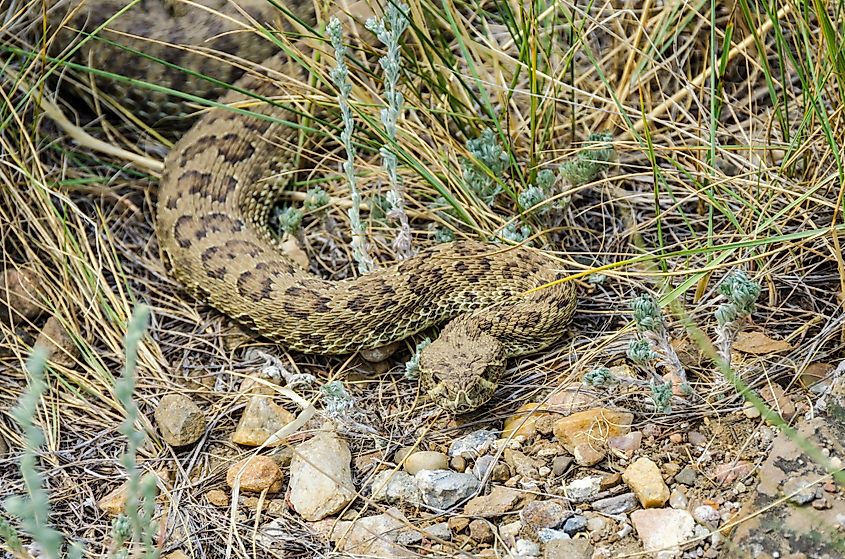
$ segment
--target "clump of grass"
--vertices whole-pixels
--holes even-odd
[[[728,274],[719,287],[719,292],[728,299],[728,303],[720,305],[715,313],[716,323],[716,343],[720,356],[729,368],[731,360],[731,346],[737,335],[741,330],[743,325],[756,308],[756,302],[761,292],[761,286],[750,279],[744,271],[739,270]]]
[[[384,72],[384,81],[386,107],[379,111],[388,145],[382,146],[379,151],[382,157],[383,165],[388,175],[390,187],[387,197],[390,206],[388,217],[400,223],[400,229],[393,243],[393,247],[400,259],[408,258],[414,254],[411,245],[411,233],[407,215],[404,209],[405,192],[400,178],[397,173],[397,158],[392,146],[396,146],[397,121],[404,102],[404,97],[397,87],[401,69],[400,46],[399,40],[410,24],[406,14],[409,8],[406,4],[397,5],[391,2],[386,5],[384,18],[370,18],[366,23],[366,27],[376,35],[386,48],[386,54],[378,60]]]
[[[358,265],[358,269],[361,274],[366,274],[374,268],[374,263],[369,253],[369,244],[366,239],[365,229],[360,217],[361,198],[354,169],[356,150],[352,140],[355,126],[349,101],[349,95],[352,88],[345,59],[346,55],[346,48],[343,42],[342,25],[336,17],[332,17],[327,27],[327,32],[334,50],[337,66],[330,71],[330,76],[335,86],[338,90],[338,98],[343,124],[341,132],[341,138],[346,154],[346,159],[343,163],[343,169],[349,186],[352,205],[348,212],[350,222],[352,237],[351,245],[354,258]]]

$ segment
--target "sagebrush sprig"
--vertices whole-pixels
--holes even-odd
[[[404,96],[397,88],[401,67],[399,41],[401,36],[407,29],[409,25],[407,14],[409,7],[405,4],[397,5],[391,2],[385,7],[385,17],[367,19],[366,28],[373,32],[386,47],[386,54],[378,60],[384,72],[384,94],[387,105],[380,112],[380,117],[385,129],[385,134],[388,139],[388,144],[381,147],[380,152],[390,185],[387,197],[390,207],[388,217],[400,223],[400,229],[392,245],[398,258],[405,259],[413,255],[409,222],[404,207],[404,189],[397,172],[397,158],[392,146],[396,146],[397,121],[404,102]]]
[[[560,167],[560,174],[572,184],[576,186],[590,182],[601,172],[606,168],[615,155],[615,149],[611,143],[613,138],[612,133],[591,133],[585,143],[585,147],[579,151],[574,158],[563,163]]]
[[[661,309],[650,295],[644,294],[635,298],[630,302],[634,321],[638,331],[644,337],[638,340],[632,340],[629,346],[628,355],[633,361],[641,364],[656,358],[675,375],[682,389],[689,390],[686,372],[669,340]]]
[[[478,195],[488,206],[492,205],[496,197],[501,191],[501,181],[509,162],[509,156],[491,129],[485,128],[478,138],[467,140],[466,147],[473,159],[462,159],[463,177],[468,187]]]
[[[374,268],[374,263],[369,253],[369,244],[366,239],[365,229],[360,217],[361,196],[357,184],[357,180],[354,170],[356,151],[352,141],[355,126],[349,101],[349,95],[352,88],[348,74],[348,68],[345,61],[346,49],[342,39],[342,25],[336,17],[332,17],[327,27],[327,32],[334,50],[337,66],[330,71],[330,76],[339,93],[338,98],[343,124],[341,138],[347,157],[343,164],[343,168],[350,190],[351,206],[348,211],[351,227],[351,244],[353,256],[358,265],[358,269],[361,274],[366,274]]]
[[[717,322],[716,331],[716,345],[722,358],[729,368],[731,361],[731,346],[746,320],[756,310],[756,302],[761,292],[761,286],[750,279],[744,271],[738,270],[728,274],[719,287],[719,292],[728,299],[729,303],[720,305],[714,314]]]

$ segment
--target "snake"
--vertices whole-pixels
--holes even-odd
[[[193,121],[166,156],[158,190],[155,231],[163,259],[171,274],[193,296],[274,343],[305,354],[338,355],[378,348],[439,326],[439,335],[418,353],[420,387],[436,405],[452,413],[464,413],[480,407],[493,397],[510,358],[541,351],[561,339],[577,305],[574,285],[549,253],[523,246],[505,247],[482,240],[461,240],[424,248],[414,256],[344,280],[326,280],[303,269],[285,254],[269,226],[273,208],[298,171],[295,147],[301,130],[289,124],[300,118],[278,100],[291,96],[290,83],[304,77],[303,67],[269,41],[256,41],[255,34],[241,32],[254,22],[269,23],[277,14],[271,3],[261,0],[203,0],[185,4],[172,0],[144,0],[119,14],[130,2],[116,0],[74,1],[72,12],[60,11],[50,19],[62,27],[55,41],[63,50],[87,37],[75,54],[89,66],[132,79],[100,78],[98,85],[142,118],[160,123],[180,118],[186,110],[168,90],[137,88],[138,79],[207,98],[222,94],[212,108]],[[310,0],[286,0],[285,8],[307,20],[314,16]],[[233,56],[260,61],[260,65],[231,64]],[[80,31],[95,32],[102,40],[92,39]],[[214,77],[211,81],[197,78],[200,74]]]

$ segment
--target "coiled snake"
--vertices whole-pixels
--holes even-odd
[[[326,281],[304,271],[278,249],[267,227],[273,205],[294,170],[294,157],[283,146],[296,144],[297,130],[284,123],[298,118],[277,104],[254,101],[286,95],[284,82],[302,72],[281,54],[273,54],[262,63],[263,71],[244,74],[218,103],[231,106],[250,99],[249,113],[218,108],[206,112],[182,137],[166,157],[159,188],[156,229],[159,245],[173,274],[195,296],[266,337],[296,351],[320,354],[340,354],[378,347],[446,321],[438,338],[420,353],[420,381],[434,402],[450,411],[463,412],[479,407],[492,396],[508,357],[538,351],[560,338],[575,306],[574,289],[569,281],[531,291],[560,277],[555,260],[539,251],[469,241],[455,242],[426,249],[417,256],[359,277],[340,281]],[[262,0],[237,0],[244,13],[222,0],[195,2],[213,9],[205,10],[171,1],[155,2],[148,0],[113,19],[99,35],[170,63],[226,81],[234,79],[230,64],[219,64],[202,49],[209,48],[261,60],[276,48],[270,41],[255,46],[255,34],[234,34],[247,14],[260,22],[272,21],[272,5]],[[213,95],[216,85],[118,48],[92,41],[80,51],[91,66],[202,95]],[[180,110],[167,96],[117,82],[103,85],[147,119],[167,117]],[[68,27],[97,30],[128,1],[102,0],[83,5],[69,21]],[[287,2],[289,9],[308,17],[305,2]],[[161,42],[194,45],[202,48],[169,49]],[[135,37],[155,37],[155,43]]]

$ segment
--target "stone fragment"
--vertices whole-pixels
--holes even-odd
[[[422,470],[444,470],[448,468],[449,462],[449,458],[443,453],[432,451],[420,451],[412,453],[406,457],[404,464],[404,469],[412,476]]]
[[[111,516],[117,516],[125,512],[126,503],[128,495],[128,482],[125,482],[117,488],[113,490],[100,499],[97,503],[98,508]]]
[[[474,494],[479,489],[479,480],[471,474],[454,472],[447,470],[422,470],[415,475],[416,484],[420,489],[423,501],[429,506],[439,510],[445,510],[450,508]]]
[[[501,436],[502,439],[515,438],[520,436],[528,439],[532,437],[536,434],[536,420],[543,415],[543,405],[535,402],[529,402],[519,407],[514,414],[505,419]]]
[[[457,533],[462,531],[469,525],[470,519],[466,517],[460,516],[451,516],[447,522],[451,532]]]
[[[576,503],[586,501],[598,494],[601,486],[601,476],[589,476],[568,483],[565,487],[566,494],[569,499]]]
[[[400,340],[386,345],[371,349],[360,350],[360,355],[367,361],[373,363],[378,363],[386,360],[394,354],[401,347],[402,343]]]
[[[530,540],[524,539],[517,539],[515,545],[514,550],[521,559],[526,559],[539,556],[540,552],[539,544]]]
[[[254,395],[249,400],[232,436],[232,441],[238,444],[254,447],[262,445],[274,434],[295,419],[295,415],[273,402],[271,396],[261,395]],[[277,439],[266,446],[273,447],[281,445],[284,439]]]
[[[581,444],[575,445],[571,452],[576,463],[582,466],[587,467],[597,464],[603,460],[605,456],[605,451],[597,448],[591,444],[587,443],[583,443]]]
[[[498,437],[496,433],[492,431],[482,429],[473,432],[452,442],[448,451],[449,456],[461,456],[467,459],[474,459],[486,453],[495,444]]]
[[[238,390],[242,394],[247,394],[271,396],[277,392],[273,387],[281,384],[280,378],[262,373],[256,373],[248,376],[243,379]]]
[[[634,453],[639,450],[642,440],[642,432],[635,431],[627,434],[608,438],[608,443],[609,449],[617,456],[629,460],[633,457]]]
[[[428,538],[437,539],[448,541],[451,537],[451,531],[448,522],[440,522],[427,527],[423,529],[423,535]]]
[[[670,491],[662,477],[658,466],[648,458],[642,457],[637,460],[627,467],[622,477],[624,482],[630,487],[644,508],[651,508],[662,507],[670,497]]]
[[[816,485],[803,478],[798,477],[787,480],[782,489],[783,494],[792,502],[797,505],[804,505],[812,502],[816,497]]]
[[[305,519],[309,521],[320,520],[339,511],[352,501],[356,494],[350,469],[351,455],[347,442],[333,433],[322,432],[311,439],[296,446],[290,468],[290,490],[289,500],[294,509]]]
[[[402,512],[395,508],[390,508],[383,514],[362,518],[352,521],[345,520],[336,522],[329,535],[329,539],[336,544],[339,551],[353,556],[380,557],[414,557],[415,555],[397,543],[399,536],[409,523]]]
[[[371,485],[371,493],[372,499],[376,502],[385,502],[391,504],[406,504],[415,506],[421,503],[421,495],[416,483],[415,478],[406,472],[399,470],[400,471],[387,470],[374,476]]]
[[[38,287],[41,280],[35,270],[28,268],[10,268],[4,266],[4,270],[0,270],[0,318],[4,323],[13,322],[18,322],[18,316],[28,319],[36,318],[42,311]]]
[[[720,512],[713,507],[707,504],[696,506],[692,511],[692,515],[695,520],[701,524],[714,527],[718,525],[721,519]]]
[[[472,472],[479,480],[483,479],[494,466],[497,461],[496,457],[493,455],[485,455],[478,458],[472,468]]]
[[[504,460],[511,470],[517,474],[533,480],[537,480],[539,476],[538,469],[543,463],[541,460],[537,460],[518,450],[507,448],[503,454]]]
[[[593,510],[609,515],[617,515],[627,513],[637,508],[638,501],[633,493],[626,493],[619,495],[597,500],[592,503]]]
[[[464,514],[468,516],[479,516],[490,517],[502,515],[514,509],[523,497],[523,492],[519,491],[515,489],[502,486],[494,486],[489,494],[472,498],[466,504],[464,508]]]
[[[688,486],[693,486],[697,477],[695,469],[690,466],[685,466],[674,478],[675,482]]]
[[[206,498],[210,504],[214,506],[221,507],[227,507],[229,504],[229,500],[228,496],[226,492],[219,489],[209,490],[206,494]]]
[[[595,408],[590,410],[579,412],[557,420],[554,425],[554,434],[567,450],[572,453],[578,463],[586,466],[595,464],[603,458],[607,443],[609,438],[627,434],[633,421],[633,414],[625,412],[614,411],[606,408]]]
[[[79,351],[73,339],[60,320],[57,316],[54,315],[47,319],[39,334],[34,345],[46,349],[49,360],[53,364],[69,368],[73,366],[79,354]]]
[[[470,538],[476,542],[481,544],[492,543],[495,537],[494,531],[488,521],[481,519],[474,519],[469,524]]]
[[[583,515],[577,514],[567,519],[562,527],[563,531],[572,537],[574,537],[576,533],[586,530],[587,526],[587,519]]]
[[[631,512],[631,522],[639,537],[646,552],[652,552],[662,550],[679,553],[680,545],[694,536],[695,520],[686,510],[664,509],[642,509]]]
[[[194,443],[204,434],[206,425],[206,417],[193,400],[183,394],[167,394],[161,400],[154,412],[156,422],[163,439],[172,446],[179,447]]]
[[[677,488],[673,489],[670,495],[669,502],[670,507],[674,509],[681,509],[686,510],[688,506],[688,500],[684,492],[681,489]]]
[[[283,477],[282,471],[274,460],[268,456],[256,455],[239,461],[228,468],[226,476],[226,483],[231,488],[238,486],[241,492],[261,492],[266,490],[270,493],[276,493],[281,490]]]
[[[461,456],[456,456],[449,459],[449,468],[455,470],[453,471],[462,472],[466,471],[467,463],[466,459]]]
[[[570,456],[558,456],[553,459],[552,466],[552,474],[557,477],[562,476],[569,468],[573,460]]]
[[[542,529],[554,529],[563,525],[574,513],[555,501],[548,500],[544,501],[532,501],[525,506],[520,513],[520,517],[525,525],[537,532]]]
[[[723,463],[716,466],[713,473],[713,477],[717,483],[723,486],[729,485],[738,480],[743,480],[750,475],[754,468],[753,464],[746,460],[740,460]]]
[[[587,538],[580,537],[573,539],[557,539],[549,541],[545,546],[544,559],[591,559],[593,552],[593,547]]]

